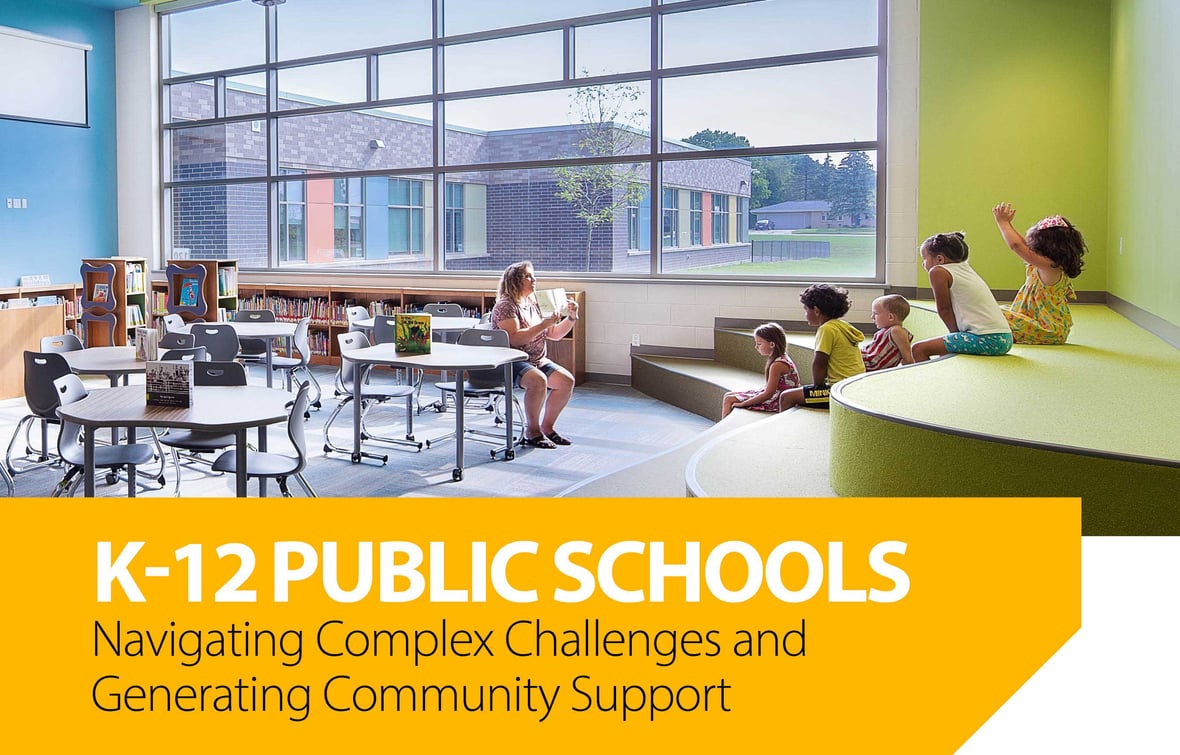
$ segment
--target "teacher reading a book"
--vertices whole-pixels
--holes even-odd
[[[564,291],[559,292],[561,301],[554,307],[554,295],[549,291],[537,291],[532,262],[522,261],[511,265],[504,271],[498,285],[498,300],[491,314],[491,321],[494,327],[507,332],[511,346],[528,353],[528,360],[513,364],[515,383],[525,391],[523,404],[526,421],[523,444],[537,448],[553,449],[560,445],[570,445],[571,441],[556,431],[555,423],[571,397],[575,380],[567,370],[547,358],[546,341],[560,339],[571,331],[579,315],[577,302],[564,298]],[[545,313],[539,303],[538,299],[545,299]]]

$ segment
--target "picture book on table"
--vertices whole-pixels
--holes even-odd
[[[180,287],[178,295],[178,302],[179,306],[188,307],[194,307],[198,304],[200,293],[197,277],[182,277],[180,283]]]
[[[153,361],[158,360],[160,332],[154,328],[148,327],[136,327],[135,332],[136,361]]]
[[[96,302],[108,302],[110,299],[110,291],[109,284],[105,283],[96,283],[93,288],[92,292],[91,301]]]
[[[148,405],[174,407],[191,407],[194,381],[193,363],[186,361],[148,361],[145,368],[146,401]]]
[[[564,288],[536,290],[534,294],[542,317],[547,318],[555,314],[563,318],[567,313],[567,296]]]
[[[397,352],[416,354],[429,354],[431,350],[431,315],[419,313],[395,315],[395,348]]]

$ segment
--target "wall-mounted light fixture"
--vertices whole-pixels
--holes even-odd
[[[253,0],[254,3],[265,7],[269,7],[285,3],[285,0]]]
[[[383,140],[378,139],[374,139],[369,142],[369,148],[374,150],[378,149],[382,149],[386,146]]]

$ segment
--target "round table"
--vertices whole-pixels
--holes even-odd
[[[73,372],[80,375],[91,375],[100,374],[107,375],[112,387],[117,386],[121,376],[125,385],[127,375],[145,373],[146,362],[135,360],[136,350],[134,346],[98,346],[74,351],[60,352]]]

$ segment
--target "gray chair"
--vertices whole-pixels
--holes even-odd
[[[466,371],[463,387],[465,404],[469,399],[481,399],[485,401],[484,411],[493,412],[495,425],[503,425],[504,419],[500,406],[505,397],[502,369]],[[506,331],[497,329],[473,328],[459,333],[458,345],[510,348],[509,336]],[[473,440],[489,442],[503,441],[505,433],[488,431],[478,428],[465,428],[467,434],[471,435]],[[514,392],[512,396],[514,424],[517,432],[517,443],[524,433],[524,412]],[[457,389],[456,382],[441,382],[436,385],[444,395],[449,395],[454,399]],[[442,439],[454,436],[450,434],[427,441],[427,446]]]
[[[283,454],[251,450],[247,451],[246,470],[247,477],[275,479],[284,497],[292,497],[287,481],[294,476],[310,497],[316,497],[315,492],[302,474],[305,467],[307,453],[303,415],[307,412],[309,392],[308,383],[301,383],[289,413],[287,423],[288,436],[296,453],[294,457]],[[236,474],[237,469],[236,450],[229,450],[221,454],[213,463],[212,468],[216,471]]]
[[[179,332],[168,332],[160,337],[158,344],[160,350],[165,351],[172,349],[186,349],[196,347],[195,338],[192,334]]]
[[[233,361],[237,356],[239,349],[238,339],[235,331],[229,325],[221,323],[193,323],[190,327],[190,332],[194,335],[196,345],[206,347],[211,361]]]
[[[59,378],[73,373],[61,353],[24,351],[24,396],[30,411],[18,421],[6,452],[5,465],[10,474],[15,475],[56,462],[58,458],[55,451],[50,450],[49,426],[61,426],[57,411],[60,404],[60,398],[52,383]],[[40,423],[40,449],[34,446],[29,434],[34,423]],[[20,437],[24,437],[25,448],[23,457],[14,457],[14,452]]]
[[[432,316],[447,317],[464,317],[464,312],[463,308],[460,304],[454,303],[428,303],[423,306],[423,312]]]
[[[136,443],[94,446],[94,469],[108,469],[107,480],[112,483],[117,477],[117,470],[126,468],[128,476],[128,497],[135,497],[138,482],[137,467],[152,461],[154,457],[154,446]],[[51,497],[72,496],[85,473],[84,449],[81,441],[83,429],[81,425],[63,420],[58,440],[58,454],[69,467],[61,480],[55,487]],[[60,405],[67,405],[86,397],[87,391],[79,377],[71,373],[54,380],[52,384],[59,397]]]
[[[346,319],[350,331],[362,329],[354,325],[358,321],[368,319],[369,313],[365,307],[357,305],[346,307],[345,312]]]
[[[3,477],[7,492],[10,497],[15,496],[16,493],[14,480],[12,476],[5,465],[0,465],[0,477]]]
[[[40,341],[40,351],[43,353],[63,353],[80,350],[84,348],[82,341],[74,333],[67,333],[60,335],[42,337]]]
[[[341,401],[329,416],[324,426],[324,452],[352,453],[351,449],[335,446],[331,441],[329,433],[333,423],[345,407],[352,404],[354,381],[359,380],[362,386],[361,401],[361,440],[373,440],[399,446],[407,446],[420,451],[424,444],[416,441],[413,434],[413,407],[414,389],[411,385],[371,383],[369,378],[373,365],[359,365],[342,359],[338,379],[337,395]],[[405,399],[405,438],[394,438],[378,435],[369,431],[366,425],[366,414],[376,406],[397,398]],[[337,335],[341,353],[370,346],[369,341],[364,332],[354,331]],[[384,463],[388,461],[388,455],[375,454],[361,450],[358,457],[377,459]]]
[[[200,455],[221,451],[236,444],[235,433],[215,433],[191,430],[174,429],[159,437],[160,444],[169,447],[176,477],[175,488],[175,495],[180,496],[180,457],[183,455],[187,461],[211,465],[213,460],[204,458]],[[224,362],[194,361],[194,386],[247,386],[247,377],[245,367],[237,362]]]
[[[310,399],[309,404],[317,409],[321,408],[321,388],[316,378],[310,369],[311,348],[309,342],[309,335],[310,317],[304,317],[299,320],[292,338],[294,348],[298,353],[299,357],[272,356],[272,364],[275,370],[285,373],[287,391],[291,391],[295,373],[300,372],[308,378],[307,382],[314,386],[314,398]]]
[[[268,345],[266,339],[252,338],[239,338],[239,348],[237,359],[254,362],[265,361]],[[250,310],[240,309],[234,312],[233,322],[275,323],[277,319],[273,310]]]
[[[186,348],[176,348],[170,349],[160,354],[159,361],[185,361],[204,362],[209,361],[209,356],[206,347],[202,346],[197,346]]]
[[[184,328],[185,322],[181,314],[171,313],[163,316],[162,320],[164,327],[166,333],[178,332]]]

